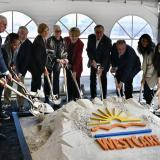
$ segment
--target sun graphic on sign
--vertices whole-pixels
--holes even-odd
[[[106,106],[105,110],[100,109],[96,110],[99,112],[93,112],[92,115],[94,115],[90,117],[90,121],[91,119],[90,123],[87,124],[90,125],[95,125],[106,124],[111,123],[112,120],[117,120],[121,122],[136,122],[141,121],[140,118],[131,117],[126,115],[124,112],[125,111],[121,111],[115,108],[112,108],[110,111]]]

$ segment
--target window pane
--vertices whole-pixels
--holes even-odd
[[[33,38],[37,36],[38,32],[37,34],[37,26],[34,21],[32,21],[26,26],[28,30],[29,31],[28,36],[29,37]]]
[[[31,18],[27,16],[22,13],[14,11],[13,14],[13,32],[17,32],[19,27],[19,26],[24,25],[26,25],[31,19]]]
[[[75,27],[76,25],[76,14],[70,14],[68,15],[67,15],[61,18],[60,21],[61,22],[64,24],[65,24],[65,25],[69,30],[71,27]]]
[[[149,24],[148,24],[144,27],[146,28],[142,28],[144,29],[140,31],[142,32],[138,32],[140,33],[136,35],[135,38],[135,39],[139,39],[142,34],[146,34],[146,33],[150,35],[152,39],[153,37],[153,35],[152,30]]]
[[[88,38],[88,35],[94,33],[94,27],[97,25],[93,22],[80,36],[80,38]]]
[[[127,16],[123,18],[118,21],[118,22],[120,25],[125,31],[126,33],[127,31],[127,33],[131,38],[132,36],[132,16]]]
[[[87,16],[81,14],[77,14],[77,26],[80,30],[82,32],[86,29],[88,25],[92,23],[92,19],[91,19]]]
[[[141,31],[143,28],[144,27],[147,25],[147,22],[143,19],[139,17],[135,16],[133,16],[133,37],[135,37],[140,31],[141,33]]]
[[[123,39],[129,39],[130,38],[127,34],[117,22],[112,29],[111,33],[110,38]]]

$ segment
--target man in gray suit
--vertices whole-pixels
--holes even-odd
[[[2,39],[0,35],[0,76],[3,77],[1,76],[6,76],[7,79],[11,81],[12,79],[12,77],[8,70],[3,58],[3,54],[1,49]],[[4,119],[5,120],[10,118],[10,116],[5,113],[2,109],[2,103],[1,99],[3,90],[3,86],[0,86],[0,119]],[[0,15],[0,33],[4,32],[6,28],[7,24],[7,20],[4,16]]]

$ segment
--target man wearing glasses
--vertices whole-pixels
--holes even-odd
[[[111,39],[104,34],[104,27],[101,25],[96,25],[94,29],[95,33],[88,36],[87,52],[89,59],[89,67],[91,68],[90,75],[90,85],[91,99],[95,99],[93,98],[97,97],[96,86],[96,75],[99,74],[100,74],[101,81],[102,85],[103,98],[106,98],[107,92],[107,79],[106,75],[109,69],[110,65],[110,53],[112,45],[111,43]],[[98,71],[97,67],[100,66],[100,68]]]

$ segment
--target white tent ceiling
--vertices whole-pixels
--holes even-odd
[[[157,7],[158,3],[160,0],[68,0],[71,1],[84,1],[97,2],[101,2],[116,3],[127,3],[134,2],[145,5],[155,7]]]
[[[34,3],[36,2],[40,4],[41,3],[61,2],[64,1],[64,2],[68,1],[72,2],[71,1],[75,2],[74,1],[91,2],[107,3],[136,3],[141,5],[145,5],[153,7],[157,7],[158,6],[158,2],[160,2],[160,0],[23,0],[23,3]],[[17,3],[22,3],[22,0],[0,0],[0,4],[4,4]]]

